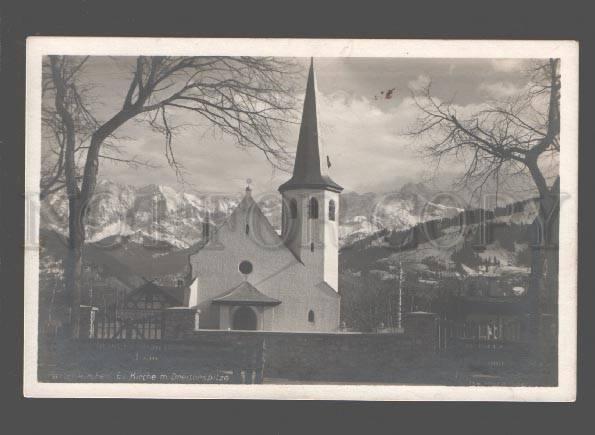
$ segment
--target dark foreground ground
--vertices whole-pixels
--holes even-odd
[[[310,354],[305,347],[297,356],[288,357],[287,352],[280,354],[270,345],[268,350],[260,341],[235,342],[233,347],[225,346],[218,342],[172,341],[138,341],[116,340],[107,342],[74,342],[62,341],[40,342],[39,350],[38,381],[43,382],[123,383],[183,383],[187,384],[218,383],[313,384],[382,384],[405,385],[482,386],[556,386],[557,378],[553,355],[542,354],[538,359],[536,354],[518,348],[486,349],[451,348],[443,351],[408,351],[404,348],[393,355],[382,348],[355,352],[352,348],[342,352],[323,353],[318,349]]]

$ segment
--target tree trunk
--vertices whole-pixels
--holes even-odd
[[[550,97],[548,115],[548,132],[543,139],[542,144],[527,154],[525,163],[539,192],[539,212],[536,225],[534,225],[536,239],[533,243],[531,277],[530,285],[528,290],[529,308],[529,339],[533,347],[533,351],[537,351],[541,362],[545,356],[544,350],[553,348],[557,350],[557,332],[558,272],[559,201],[560,202],[559,176],[550,189],[547,185],[546,180],[538,165],[538,159],[542,152],[555,141],[559,134],[560,122],[559,110],[560,86],[558,69],[560,61],[551,59],[549,79],[550,83]],[[553,326],[554,331],[545,329],[543,322],[546,317],[550,319],[549,325]]]
[[[530,284],[528,291],[529,312],[528,337],[534,350],[543,355],[548,350],[556,347],[557,341],[554,335],[557,330],[558,274],[558,232],[559,221],[558,217],[559,209],[559,178],[545,194],[540,194],[539,212],[534,227]],[[548,324],[543,323],[547,317]]]
[[[69,195],[69,249],[66,268],[66,286],[71,296],[71,336],[78,339],[80,335],[80,305],[82,300],[83,270],[83,254],[85,242],[85,224],[84,219],[86,215],[88,206],[94,194],[96,186],[99,162],[99,152],[105,140],[124,123],[135,116],[137,112],[131,109],[121,111],[96,130],[91,139],[84,170],[83,180],[80,190],[76,187],[70,190],[75,193]],[[71,180],[76,183],[72,174]]]
[[[80,309],[82,290],[83,256],[84,242],[85,238],[82,215],[82,210],[80,197],[69,198],[69,232],[68,249],[65,268],[65,285],[70,301],[70,329],[71,337],[75,339],[79,338],[80,334]]]
[[[80,191],[77,184],[76,175],[75,151],[76,131],[73,115],[67,108],[67,91],[68,85],[64,72],[64,60],[57,56],[50,56],[53,82],[56,89],[55,102],[56,112],[60,117],[64,127],[64,172],[69,204],[69,236],[65,272],[65,287],[70,299],[70,317],[69,315],[71,338],[79,338],[80,309],[81,293],[82,255],[84,240],[84,230],[82,216],[83,210]]]

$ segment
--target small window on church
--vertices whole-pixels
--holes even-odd
[[[180,279],[178,279],[177,282],[177,287],[183,287],[184,285],[184,280]]]
[[[297,218],[298,210],[297,203],[296,199],[292,199],[290,202],[290,215],[292,219],[296,219]]]
[[[250,229],[249,224],[246,224],[245,229],[246,236],[247,235],[249,235],[249,231]]]
[[[253,266],[251,262],[245,260],[241,262],[239,266],[239,270],[242,274],[246,275],[250,274],[253,270]]]
[[[310,310],[308,313],[308,322],[313,323],[315,322],[315,315],[313,310]]]
[[[336,205],[334,200],[330,200],[329,203],[329,220],[331,221],[335,221],[336,209]]]
[[[314,252],[314,244],[312,241],[310,245],[311,252]]]
[[[315,198],[311,198],[309,202],[309,218],[312,219],[318,219],[318,202]]]

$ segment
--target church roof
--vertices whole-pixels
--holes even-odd
[[[333,191],[339,192],[344,189],[332,180],[328,174],[328,167],[330,163],[327,156],[322,152],[323,145],[319,134],[319,130],[316,97],[316,81],[313,62],[312,59],[309,72],[306,90],[302,117],[294,167],[292,178],[278,188],[282,192],[287,190],[305,188],[327,189]]]
[[[247,281],[243,281],[242,283],[223,296],[213,299],[212,302],[215,303],[233,305],[277,305],[282,302],[278,300],[267,296],[262,293]]]
[[[191,256],[197,254],[212,242],[216,244],[219,239],[217,234],[225,227],[234,228],[231,222],[235,221],[238,212],[249,210],[250,216],[251,226],[258,229],[261,241],[266,240],[273,246],[280,248],[284,248],[297,262],[302,263],[292,250],[288,248],[283,239],[277,232],[264,214],[256,201],[252,197],[250,188],[247,188],[244,197],[234,210],[221,225],[214,229],[208,241],[203,241],[190,248],[189,261]]]

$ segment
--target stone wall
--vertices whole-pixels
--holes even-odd
[[[438,347],[437,320],[433,313],[414,313],[404,318],[405,334],[379,333],[300,333],[210,330],[194,330],[195,320],[193,309],[170,309],[165,314],[164,337],[160,340],[88,339],[60,343],[40,342],[40,378],[44,382],[74,382],[84,378],[89,382],[117,382],[138,381],[139,374],[143,376],[142,382],[221,383],[269,382],[281,384],[287,382],[387,383],[424,385],[475,385],[481,382],[497,385],[555,385],[556,367],[543,367],[543,358],[538,358],[538,366],[529,359],[532,355],[522,343],[469,347],[472,343],[451,343],[447,350]],[[510,373],[515,373],[515,379],[510,380]],[[88,315],[93,310],[84,310]]]
[[[439,351],[439,317],[436,313],[422,312],[412,312],[404,314],[404,322],[403,324],[405,333],[413,342],[418,347],[430,351]]]
[[[195,309],[171,309],[166,311],[163,339],[182,339],[199,347],[208,348],[214,341],[230,348],[242,348],[253,346],[264,346],[265,376],[294,379],[358,379],[374,379],[376,374],[384,379],[387,372],[397,374],[401,371],[415,366],[424,361],[435,360],[435,355],[438,350],[438,319],[435,313],[410,313],[404,318],[405,334],[341,333],[308,333],[228,331],[216,330],[194,330],[195,318]]]
[[[201,330],[185,334],[184,342],[191,343],[198,347],[207,347],[214,342],[233,348],[244,348],[248,345],[260,346],[264,347],[264,376],[270,378],[301,380],[315,380],[338,381],[344,380],[361,381],[390,381],[387,377],[396,379],[405,371],[411,371],[411,368],[436,362],[434,339],[427,335],[418,335],[414,338],[406,334],[319,333],[253,332],[233,331]]]
[[[197,330],[197,310],[193,308],[172,308],[164,310],[162,342],[170,351],[161,350],[157,359],[160,363],[159,369],[170,368],[190,370],[194,367],[198,370],[205,366],[220,367],[232,367],[240,361],[250,361],[249,365],[264,366],[264,377],[293,380],[331,381],[392,382],[418,373],[421,366],[427,368],[439,363],[437,317],[431,313],[412,313],[404,318],[405,334],[383,333],[300,333],[253,331]],[[133,342],[124,343],[120,340],[113,340],[124,358],[127,354],[125,347],[141,345]],[[176,349],[181,346],[189,352],[181,358]],[[91,318],[91,310],[86,310],[84,318]],[[97,346],[103,342],[107,345],[107,340],[99,340]],[[114,354],[114,361],[121,357]]]
[[[164,310],[163,339],[180,339],[186,337],[195,330],[196,322],[197,310],[193,308],[181,307],[175,307]]]

